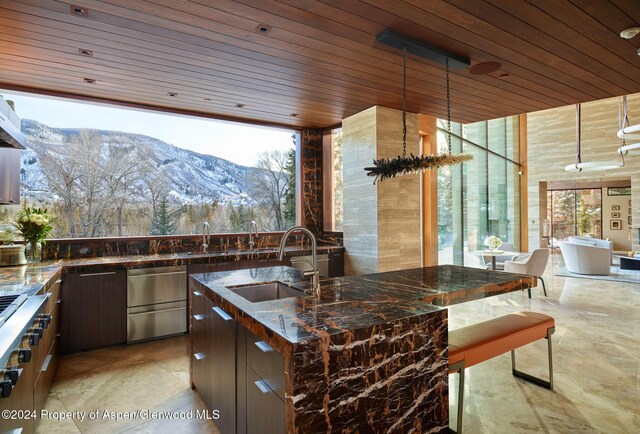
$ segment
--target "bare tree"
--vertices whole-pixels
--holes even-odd
[[[94,130],[81,130],[79,134],[64,144],[53,149],[42,158],[42,167],[50,187],[62,202],[60,209],[68,223],[71,236],[95,237],[105,233],[105,228],[115,216],[122,228],[122,209],[132,196],[134,187],[140,178],[139,166],[141,157],[131,145],[103,144],[102,135]]]
[[[285,219],[283,207],[288,190],[288,178],[286,168],[288,157],[288,152],[277,150],[258,154],[258,160],[256,166],[260,170],[250,176],[249,180],[251,185],[252,196],[258,203],[266,208],[272,216],[274,221],[273,230],[285,230]]]

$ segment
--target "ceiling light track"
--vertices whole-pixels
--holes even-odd
[[[401,50],[406,50],[406,52],[438,63],[444,66],[448,62],[450,68],[457,69],[462,69],[470,66],[470,58],[462,56],[457,54],[416,39],[391,29],[385,29],[376,36],[376,42]]]

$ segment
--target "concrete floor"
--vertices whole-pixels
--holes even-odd
[[[553,335],[555,379],[555,390],[551,391],[512,377],[509,353],[466,370],[464,430],[468,433],[640,433],[640,285],[553,276],[553,270],[562,265],[560,256],[554,254],[545,274],[549,298],[543,297],[541,288],[533,290],[533,299],[528,299],[524,291],[453,306],[450,310],[450,328],[454,329],[472,323],[519,310],[533,310],[555,316],[557,332]],[[217,433],[211,421],[194,418],[149,420],[138,418],[117,421],[103,419],[104,410],[128,412],[136,410],[173,411],[203,410],[203,404],[188,385],[188,337],[181,337],[141,344],[106,349],[64,357],[46,406],[49,411],[100,411],[98,420],[70,420],[42,420],[37,431],[43,433],[164,432]],[[537,342],[518,351],[518,369],[540,376],[547,376],[546,342]],[[451,402],[455,402],[457,376],[450,376]],[[451,414],[455,415],[455,407],[451,406]]]

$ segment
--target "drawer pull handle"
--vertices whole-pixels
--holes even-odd
[[[255,342],[255,344],[261,351],[266,353],[269,352],[273,351],[273,348],[263,341],[257,341],[259,342]]]
[[[197,297],[199,297],[203,295],[202,292],[198,291],[193,291],[193,295]]]
[[[218,314],[222,319],[226,321],[233,320],[233,318],[223,310],[220,308],[216,306],[211,309]]]
[[[199,361],[199,360],[203,360],[205,357],[205,355],[201,353],[195,353],[194,355],[195,359]]]
[[[108,272],[94,273],[90,273],[80,274],[80,277],[99,276],[103,276],[112,275],[116,274],[115,270],[114,272]]]
[[[193,315],[193,318],[198,321],[204,320],[205,319],[205,315],[203,314],[197,314]]]
[[[254,383],[263,394],[267,394],[271,392],[271,390],[263,380],[259,380]]]
[[[129,274],[128,278],[133,279],[145,279],[151,277],[159,276],[180,275],[186,276],[186,272],[184,271],[178,271],[174,272],[163,272],[157,273],[135,274]]]
[[[41,372],[46,372],[48,368],[52,358],[52,357],[51,353],[50,355],[47,355],[42,367]]]
[[[129,312],[128,317],[132,317],[144,315],[156,314],[172,312],[179,311],[185,311],[186,313],[186,307],[180,307],[178,308],[167,309],[150,311],[135,313],[130,313]]]

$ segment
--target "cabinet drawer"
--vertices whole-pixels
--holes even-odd
[[[285,404],[259,377],[250,367],[247,367],[247,384],[246,411],[247,417],[246,422],[247,434],[281,434],[286,432],[285,426]]]
[[[49,314],[56,304],[60,299],[61,295],[60,293],[61,289],[61,281],[59,278],[49,289],[47,292],[52,293],[48,299],[42,312],[46,314]]]
[[[49,349],[47,357],[45,359],[35,384],[33,394],[34,408],[38,415],[43,408],[55,377],[58,360],[58,350],[57,346],[58,340],[54,339]]]
[[[127,326],[127,342],[131,342],[153,338],[167,336],[184,333],[187,331],[186,316],[187,310],[185,301],[180,302],[158,304],[150,306],[127,308],[128,315]]]
[[[186,294],[187,281],[186,272],[186,266],[170,266],[168,267],[157,267],[128,270],[127,289],[127,306],[129,307],[186,300]]]
[[[198,289],[190,289],[190,295],[191,299],[190,303],[192,314],[206,314],[206,306],[205,299],[206,297],[202,291]]]
[[[51,316],[51,321],[48,327],[43,330],[43,335],[38,344],[33,350],[32,357],[32,363],[39,367],[45,362],[45,359],[48,354],[53,342],[56,338],[58,331],[58,320],[60,313],[60,305],[55,303],[53,308],[49,313]]]
[[[206,357],[204,353],[198,352],[192,348],[192,382],[195,387],[200,393],[202,397],[206,389]]]
[[[195,351],[204,351],[208,348],[207,345],[207,337],[206,318],[205,314],[192,314],[190,319],[191,323],[191,330],[190,330],[192,342]]]
[[[247,332],[247,364],[280,398],[284,400],[285,393],[284,368],[284,358],[267,344],[252,333]]]

